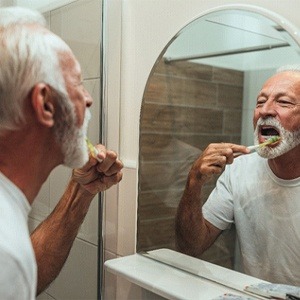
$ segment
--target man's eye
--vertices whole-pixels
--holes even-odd
[[[256,107],[262,107],[266,101],[267,100],[257,100]]]
[[[278,99],[280,100],[276,100],[276,104],[282,107],[290,107],[294,106],[294,103],[293,103],[288,100]]]

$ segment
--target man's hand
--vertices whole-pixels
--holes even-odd
[[[250,152],[248,148],[244,146],[228,143],[214,143],[209,145],[203,152],[199,158],[194,163],[191,170],[190,175],[198,180],[203,183],[208,181],[214,174],[219,174],[223,171],[226,164],[231,164],[236,156],[236,155],[247,154]]]
[[[94,195],[107,189],[121,181],[122,177],[122,173],[123,163],[118,159],[117,155],[114,151],[108,150],[103,145],[99,144],[100,145],[95,146],[98,151],[97,159],[90,155],[90,158],[87,164],[83,168],[73,170],[72,179],[77,182],[86,190],[90,193]]]

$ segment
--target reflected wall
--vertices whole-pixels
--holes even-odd
[[[182,194],[190,166],[210,142],[224,142],[241,143],[241,126],[243,87],[243,72],[190,62],[179,62],[165,63],[162,59],[155,68],[146,88],[141,112],[140,169],[139,194],[137,245],[138,252],[160,248],[176,249],[174,242],[175,238],[174,223],[177,206]],[[213,247],[204,255],[205,259],[223,266],[232,267],[235,235],[234,230],[230,230],[220,237]],[[203,201],[205,202],[215,184],[217,177],[203,189]]]

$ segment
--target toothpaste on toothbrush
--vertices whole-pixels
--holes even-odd
[[[259,148],[266,147],[264,146],[270,145],[280,140],[281,139],[280,136],[273,136],[271,137],[264,142],[257,145],[251,146],[246,147],[252,152],[257,149]]]
[[[96,147],[92,144],[90,140],[87,137],[85,138],[88,149],[92,157],[94,157],[98,162],[102,162],[103,161],[99,158],[98,157],[99,152]]]

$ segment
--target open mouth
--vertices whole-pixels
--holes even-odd
[[[260,142],[263,142],[267,140],[271,137],[276,136],[280,136],[280,133],[278,129],[272,126],[271,126],[264,125],[260,127]]]

